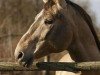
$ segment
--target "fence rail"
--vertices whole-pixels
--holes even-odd
[[[77,63],[71,62],[67,63],[69,62],[41,62],[35,63],[37,62],[33,63],[32,67],[28,68],[23,67],[16,63],[12,62],[0,62],[0,71],[40,71],[44,70],[57,71],[68,71],[72,72],[81,71],[89,71],[96,70],[94,71],[98,70],[96,71],[100,70],[100,62],[83,62]]]

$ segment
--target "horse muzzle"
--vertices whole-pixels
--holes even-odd
[[[27,53],[29,54],[25,54],[24,52],[18,52],[15,56],[15,58],[19,64],[23,66],[24,67],[30,67],[32,65],[33,61],[33,54],[29,53],[31,54]]]

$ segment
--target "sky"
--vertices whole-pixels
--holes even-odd
[[[91,2],[91,10],[93,10],[96,16],[97,20],[97,25],[100,29],[100,0],[90,0]]]
[[[93,11],[94,14],[96,18],[96,25],[100,30],[100,0],[89,0],[90,3],[89,4],[90,7],[88,8],[92,11]],[[79,0],[71,0],[76,3],[79,1]],[[80,0],[80,1],[84,2],[88,0]]]

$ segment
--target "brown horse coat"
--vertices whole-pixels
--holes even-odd
[[[67,4],[65,1],[66,0],[45,0],[45,4],[43,9],[36,18],[34,22],[29,29],[23,36],[19,42],[16,48],[15,53],[15,57],[23,66],[27,67],[31,65],[34,59],[37,59],[50,54],[53,53],[58,53],[63,51],[64,50],[68,50],[69,53],[71,57],[75,62],[90,61],[100,61],[100,50],[99,52],[100,47],[100,43],[98,39],[94,29],[93,26],[90,16],[79,6],[77,4],[73,3],[72,2],[67,0]],[[88,74],[95,75],[100,75],[100,72],[93,72],[95,71],[87,72],[83,72],[82,70],[82,75],[90,75]],[[25,63],[22,63],[23,62]]]

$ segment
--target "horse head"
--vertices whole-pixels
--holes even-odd
[[[44,2],[44,7],[40,13],[35,17],[35,21],[34,22],[30,27],[28,30],[22,37],[17,45],[16,49],[15,50],[15,57],[22,65],[27,67],[31,65],[35,58],[36,59],[37,59],[50,54],[53,53],[57,53],[62,51],[68,48],[72,40],[73,32],[73,27],[71,23],[70,22],[70,18],[69,20],[67,13],[66,15],[67,9],[65,0],[43,0]]]

